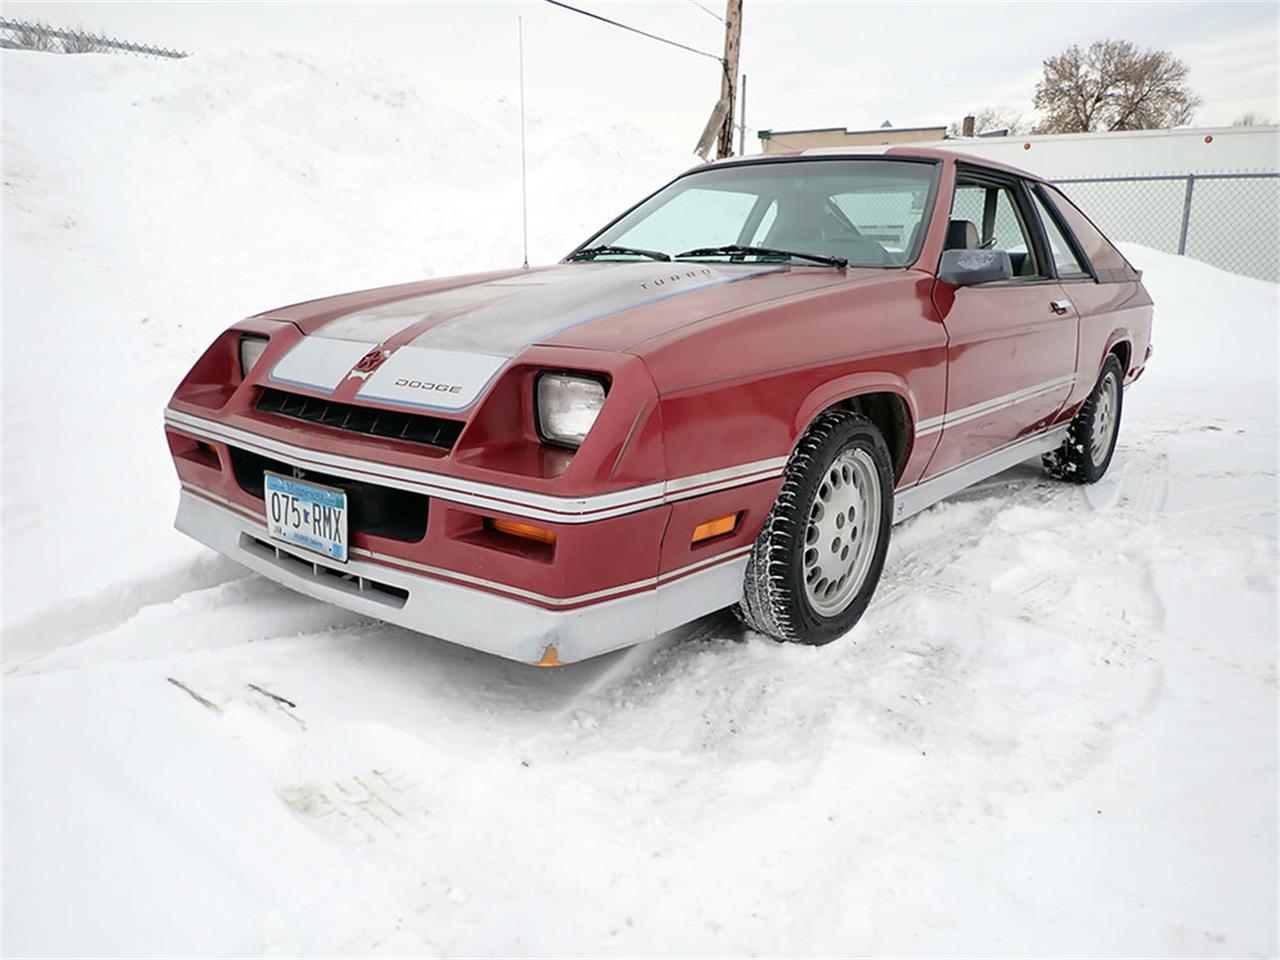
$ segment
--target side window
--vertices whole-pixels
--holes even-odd
[[[1038,214],[1043,225],[1045,234],[1048,240],[1058,275],[1065,279],[1093,279],[1077,257],[1058,224],[1052,212],[1048,209],[1038,191],[1032,190]]]
[[[1028,230],[1010,186],[965,180],[962,175],[956,184],[947,239],[947,248],[971,247],[1007,251],[1010,255],[1015,277],[1037,277],[1042,275]]]
[[[695,247],[737,243],[748,216],[758,199],[757,194],[700,188],[689,188],[611,242],[624,246],[663,251],[679,252]]]
[[[950,217],[952,222],[962,221],[973,226],[973,231],[969,234],[970,242],[981,245],[981,225],[983,220],[984,200],[987,190],[979,184],[957,182]],[[957,236],[948,237],[948,247],[960,246]],[[957,231],[953,226],[953,232]]]

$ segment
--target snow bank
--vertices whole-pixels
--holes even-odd
[[[1086,490],[1052,483],[1026,465],[897,527],[879,596],[850,638],[821,649],[774,645],[715,618],[651,645],[558,671],[533,671],[312,603],[199,552],[168,531],[175,496],[158,413],[189,359],[231,319],[271,304],[394,279],[514,262],[518,226],[509,106],[428,97],[377,64],[227,56],[168,64],[4,53],[4,952],[9,955],[1276,955],[1277,287],[1131,246],[1158,305],[1151,371],[1128,393],[1118,455],[1107,480]],[[639,132],[534,128],[534,255],[549,259],[684,161],[649,154]]]
[[[217,55],[162,62],[105,55],[62,57],[3,52],[4,182],[4,538],[7,563],[3,618],[6,627],[20,624],[56,603],[55,616],[11,634],[8,654],[45,647],[107,613],[158,599],[187,583],[180,577],[155,590],[155,578],[195,560],[195,548],[167,529],[177,500],[158,418],[177,380],[218,332],[243,315],[322,295],[424,277],[518,265],[522,257],[517,106],[425,91],[376,60],[353,58],[329,62],[291,55]],[[643,132],[624,124],[597,130],[528,118],[530,256],[535,263],[556,260],[633,200],[693,163],[691,158],[658,154]],[[126,587],[119,586],[146,577],[150,588]],[[97,465],[87,488],[83,465]]]
[[[1274,403],[1266,404],[1268,397],[1275,398],[1277,383],[1277,331],[1280,327],[1278,284],[1232,274],[1197,260],[1165,254],[1136,244],[1121,244],[1122,252],[1144,272],[1144,280],[1156,301],[1153,340],[1158,360],[1150,367],[1154,378],[1169,383],[1176,381],[1200,385],[1217,380],[1215,405],[1225,392],[1234,400],[1238,394],[1246,401],[1237,415],[1253,417],[1255,406],[1267,405],[1264,416],[1274,412]]]

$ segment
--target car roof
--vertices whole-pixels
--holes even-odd
[[[761,163],[783,163],[816,158],[862,158],[876,156],[894,159],[911,159],[935,161],[969,163],[1036,181],[1043,181],[1042,177],[1028,171],[983,157],[948,148],[891,145],[883,146],[810,148],[805,150],[783,153],[750,155],[726,158],[692,168],[686,174],[714,167]]]

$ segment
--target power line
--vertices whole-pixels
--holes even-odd
[[[696,0],[689,0],[690,3],[718,21],[723,24],[724,23],[724,19],[713,11],[704,6]]]
[[[595,13],[572,6],[559,0],[545,0],[550,4],[563,8],[663,43],[706,57],[710,58],[723,65],[724,61],[722,57],[686,45],[639,29],[616,21]]]

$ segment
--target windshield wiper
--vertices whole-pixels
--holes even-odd
[[[601,255],[632,255],[660,261],[670,261],[672,257],[664,252],[606,244],[579,249],[565,258],[566,261],[592,260]]]
[[[843,268],[848,266],[848,261],[844,258],[797,251],[790,251],[767,247],[750,245],[728,244],[718,246],[698,248],[676,254],[675,259],[679,259],[723,255],[750,255],[782,257],[804,259],[830,266]]]

